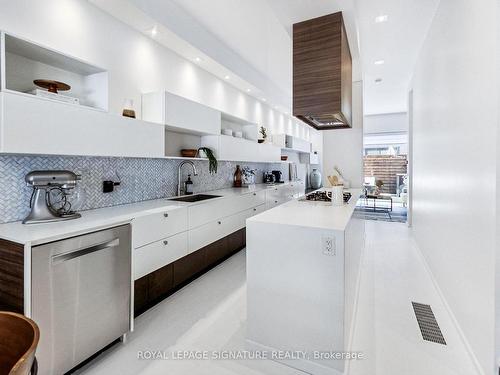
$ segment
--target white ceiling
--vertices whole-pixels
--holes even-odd
[[[287,111],[291,109],[292,74],[291,63],[291,27],[293,23],[338,11],[343,11],[354,65],[354,80],[364,79],[364,109],[366,114],[399,112],[406,110],[406,95],[414,64],[439,0],[205,0],[90,0],[96,5],[139,30],[146,32],[156,25],[161,31],[157,37],[158,41],[192,61],[193,56],[202,56],[201,66],[219,76],[231,75],[231,83],[241,89],[252,88],[252,94],[258,97],[266,97],[270,103]],[[382,14],[388,14],[388,22],[376,24],[374,18]],[[384,59],[385,65],[374,65],[374,61]],[[374,83],[376,78],[383,78],[381,83]]]
[[[407,94],[412,72],[419,52],[429,28],[439,0],[356,0],[356,12],[360,36],[362,68],[364,80],[365,114],[392,113],[406,111],[407,105]],[[375,16],[388,15],[387,23],[375,23]],[[383,65],[374,65],[376,60],[385,60]],[[376,78],[382,78],[382,83],[375,83]]]
[[[291,48],[290,37],[279,22],[274,13],[266,1],[256,0],[172,0],[187,11],[191,15],[207,30],[212,33],[221,41],[278,86],[285,93],[291,93]]]
[[[172,0],[195,18],[197,22],[210,32],[263,74],[291,97],[292,77],[292,37],[291,32],[293,23],[343,10],[349,32],[351,48],[355,57],[359,56],[357,49],[357,42],[352,1],[332,0],[251,0]]]

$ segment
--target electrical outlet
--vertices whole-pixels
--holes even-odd
[[[336,245],[335,238],[333,237],[322,237],[322,244],[323,254],[332,256],[336,256]]]

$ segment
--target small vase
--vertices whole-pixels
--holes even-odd
[[[316,169],[313,169],[313,170],[310,175],[310,182],[311,186],[313,189],[317,189],[321,187],[321,181],[322,177],[320,172]]]

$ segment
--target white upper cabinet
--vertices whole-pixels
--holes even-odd
[[[87,108],[82,108],[77,105],[62,103],[53,100],[37,98],[30,95],[19,94],[11,92],[1,92],[0,97],[1,102],[0,143],[0,152],[7,153],[62,155],[102,156],[135,157],[164,157],[164,131],[163,126]]]
[[[305,140],[295,137],[290,137],[291,142],[288,147],[299,152],[311,153],[311,143]]]
[[[272,144],[258,144],[256,141],[224,135],[220,135],[218,136],[203,136],[201,139],[201,143],[203,147],[211,148],[215,153],[216,158],[220,160],[231,161],[254,162],[280,162],[281,152],[280,148]]]
[[[0,36],[0,153],[97,156],[140,157],[164,157],[164,127],[159,125],[108,113],[108,75],[107,71],[94,65],[26,40],[1,31]],[[46,79],[63,82],[69,86],[69,90],[52,93],[38,87],[33,82],[38,79]]]
[[[273,142],[275,145],[287,150],[292,151],[307,153],[311,153],[311,142],[286,134],[274,134],[272,137]]]
[[[168,130],[204,135],[209,134],[218,135],[221,131],[221,112],[209,107],[165,91],[160,92],[148,93],[142,95],[142,116],[143,120],[158,123],[166,126]]]
[[[312,153],[300,153],[299,156],[300,162],[304,164],[310,164],[315,165],[319,164],[319,157],[318,153],[310,152]]]
[[[281,161],[281,149],[275,145],[271,143],[259,143],[261,144],[257,144],[257,146],[258,154],[257,159],[262,161],[265,162],[277,162]]]

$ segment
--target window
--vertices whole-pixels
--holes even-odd
[[[400,153],[400,146],[396,146],[376,147],[372,147],[368,146],[368,147],[365,146],[364,150],[364,154],[365,156],[372,155],[399,155]]]

